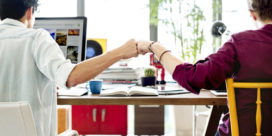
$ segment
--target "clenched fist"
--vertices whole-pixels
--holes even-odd
[[[149,47],[152,42],[150,41],[139,41],[137,42],[138,46],[137,49],[138,47],[138,53],[143,55],[149,52],[150,52],[150,51]]]
[[[122,56],[122,59],[127,59],[133,57],[137,57],[138,55],[137,47],[136,42],[136,40],[134,39],[132,39],[128,41],[120,47],[119,46],[119,50]]]

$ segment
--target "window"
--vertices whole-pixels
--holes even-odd
[[[241,32],[242,31],[252,29],[256,29],[256,26],[255,26],[253,21],[250,16],[250,14],[248,10],[248,5],[246,0],[236,1],[238,0],[223,0],[223,7],[224,5],[223,12],[223,20],[225,23],[229,28],[229,30],[233,33]]]
[[[87,38],[100,38],[107,39],[107,49],[108,51],[118,47],[125,43],[128,39],[134,38],[137,40],[149,40],[149,0],[85,0],[85,15],[88,19],[87,32]],[[239,5],[236,0],[222,0],[222,19],[230,31],[233,33],[249,29],[254,29],[255,27],[251,20],[247,9],[247,5],[246,1],[238,1]],[[39,12],[35,15],[38,17],[56,17],[61,16],[65,17],[77,15],[77,4],[78,0],[40,0]],[[212,42],[211,29],[213,23],[212,18],[212,4],[213,0],[195,0],[200,8],[201,8],[206,19],[203,24],[205,27],[204,33],[205,37],[205,41],[203,44],[203,49],[201,54],[198,59],[202,59],[213,52]],[[175,45],[175,40],[170,31],[169,33],[170,28],[162,24],[159,24],[158,31],[158,40],[168,48],[173,50],[171,52],[178,56],[181,56],[179,52],[181,50],[179,45]],[[129,64],[135,65],[133,67],[149,66],[149,56],[145,55],[135,59],[130,59],[133,61]],[[222,44],[229,39],[229,36],[223,36]],[[160,12],[158,16],[165,16],[164,12]],[[187,34],[191,34],[188,32],[182,32]],[[186,20],[181,21],[186,23]],[[182,24],[186,27],[185,23]],[[174,17],[178,19],[178,16]]]
[[[227,31],[228,29],[231,33],[235,33],[240,32],[245,30],[254,29],[256,28],[252,20],[248,11],[248,7],[247,2],[246,0],[239,1],[235,0],[222,0],[222,19],[223,23],[227,26]],[[205,20],[203,23],[204,36],[204,40],[201,53],[198,57],[198,59],[203,59],[209,55],[210,54],[217,51],[213,49],[213,38],[211,34],[211,29],[214,22],[212,19],[213,13],[213,9],[212,5],[215,0],[194,0],[203,12],[204,18],[205,16]],[[165,46],[172,48],[175,52],[171,51],[177,56],[181,56],[181,52],[180,46],[179,44],[175,44],[175,40],[173,34],[170,30],[171,30],[171,25],[166,25],[162,23],[159,23],[159,29],[158,33],[159,41],[160,41],[165,44]],[[182,33],[185,37],[189,35],[189,39],[192,32],[190,31],[185,31],[188,27],[186,23],[187,22],[186,17],[183,17],[181,22],[183,31]],[[186,12],[186,2],[189,3],[193,1],[189,0],[182,0],[183,4],[180,6],[183,8],[182,13]],[[222,38],[222,43],[216,48],[218,48],[222,45],[228,40],[229,40],[230,36],[223,35]],[[161,10],[160,12],[159,10],[159,17],[162,18],[169,16],[169,14],[165,14],[165,10]],[[175,14],[173,18],[175,19],[179,17]],[[172,0],[175,1],[180,1],[178,0]]]
[[[37,17],[69,17],[73,16],[72,17],[77,15],[77,0],[39,0],[40,4],[38,8],[38,12],[34,15]]]

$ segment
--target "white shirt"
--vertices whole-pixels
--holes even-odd
[[[57,131],[56,92],[56,85],[62,87],[66,87],[66,82],[70,73],[75,66],[68,60],[66,60],[58,45],[46,30],[38,29],[29,29],[21,22],[11,19],[4,19],[0,25],[0,59],[1,57],[0,66],[0,101],[8,102],[11,101],[28,101],[31,106],[35,120],[37,132],[37,136],[53,136],[57,135]]]

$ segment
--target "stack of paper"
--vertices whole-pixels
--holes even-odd
[[[138,83],[139,75],[140,75],[138,71],[135,69],[129,68],[125,67],[127,68],[110,68],[104,71],[95,78],[101,79],[105,82],[103,83],[116,83],[120,84],[125,83],[131,84],[129,83]]]

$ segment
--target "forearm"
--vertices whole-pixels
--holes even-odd
[[[154,43],[151,47],[151,49],[157,57],[159,59],[161,57],[161,61],[160,62],[168,72],[172,75],[177,65],[178,65],[185,63],[181,61],[181,60],[174,56],[169,52],[167,52],[161,56],[162,54],[163,52],[167,50],[167,49],[160,45],[160,43]]]
[[[70,87],[74,86],[78,84],[83,83],[93,78],[110,66],[121,59],[122,59],[122,56],[120,50],[116,49],[111,51],[110,51],[103,55],[98,56],[88,60],[84,61],[83,62],[76,65],[76,66],[70,74],[67,81],[67,86]]]

